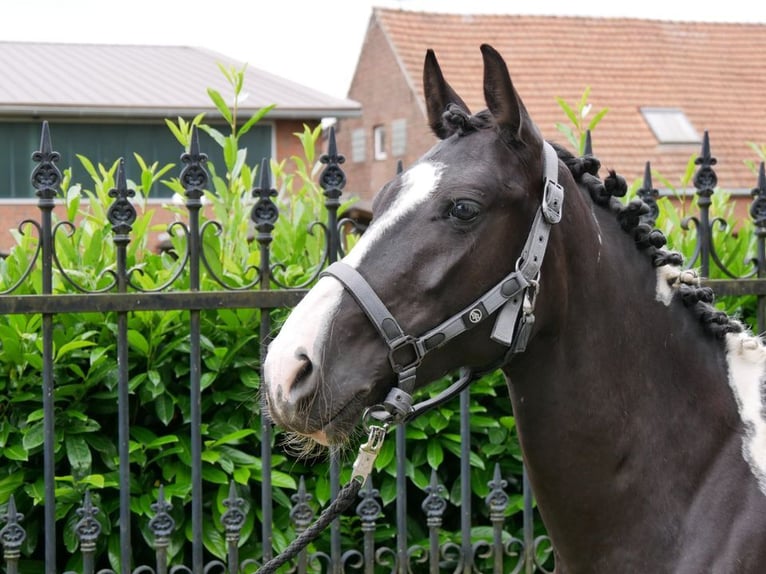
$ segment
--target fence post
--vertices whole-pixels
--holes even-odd
[[[44,489],[45,567],[46,574],[56,574],[56,513],[55,490],[55,426],[54,395],[53,354],[53,313],[42,313],[42,346],[43,356],[42,371],[44,426],[43,464],[44,468]],[[42,247],[42,295],[52,295],[53,242],[52,223],[52,213],[62,176],[55,164],[60,159],[60,155],[52,149],[48,123],[43,121],[40,149],[33,154],[32,159],[39,164],[33,170],[31,181],[38,197],[38,207],[41,213],[40,239]]]
[[[764,162],[760,162],[758,177],[756,187],[752,189],[751,193],[754,199],[750,207],[750,214],[753,220],[755,227],[757,246],[757,276],[760,280],[766,276],[766,171]],[[762,295],[757,295],[757,314],[758,332],[762,333],[766,332],[766,298]]]
[[[337,148],[334,127],[331,127],[329,133],[328,152],[320,156],[320,163],[326,165],[320,175],[319,182],[326,198],[325,205],[327,212],[327,258],[328,264],[334,263],[337,259],[340,252],[340,245],[337,214],[343,189],[346,182],[346,177],[339,165],[345,162],[345,157],[337,152]],[[341,550],[340,521],[336,518],[331,525],[331,542],[332,574],[340,574],[342,569]],[[332,499],[336,498],[339,492],[340,473],[339,462],[339,452],[332,450],[330,460],[330,478]]]
[[[3,556],[6,563],[7,574],[18,574],[18,563],[20,556],[20,549],[26,537],[26,533],[23,527],[19,524],[24,516],[16,511],[15,499],[12,494],[9,499],[6,512],[0,516],[0,520],[6,523],[0,530],[0,542],[3,548]]]
[[[259,287],[263,290],[270,290],[271,282],[270,247],[272,240],[272,232],[279,216],[279,211],[272,198],[277,196],[277,191],[271,186],[271,176],[268,159],[262,159],[260,171],[260,185],[252,190],[252,196],[257,199],[251,211],[251,217],[257,232],[256,239],[260,248]],[[262,471],[261,494],[262,516],[262,558],[264,563],[273,558],[273,535],[272,531],[273,509],[271,471],[272,462],[271,453],[271,439],[272,433],[271,424],[267,417],[261,415],[261,445]],[[271,336],[271,317],[268,309],[262,309],[260,317],[260,377],[262,382],[264,375],[263,366]]]
[[[128,371],[129,355],[127,312],[121,310],[117,315],[118,408],[118,436],[120,504],[120,564],[122,572],[130,572],[132,555],[131,534],[130,484],[130,465],[129,442],[130,437],[129,408],[129,375]],[[127,269],[126,248],[131,239],[129,234],[136,219],[136,210],[128,199],[135,196],[135,191],[127,188],[124,162],[121,158],[116,175],[116,187],[108,192],[115,200],[108,209],[107,218],[112,225],[113,239],[116,249],[116,268],[118,293],[127,292]]]
[[[200,309],[191,309],[189,318],[190,332],[190,423],[192,498],[192,574],[203,574],[203,535],[202,531],[203,515],[201,422],[201,339]],[[208,181],[208,175],[203,166],[208,156],[200,151],[197,125],[192,127],[189,152],[182,155],[182,161],[186,164],[181,173],[180,177],[186,196],[186,205],[189,215],[188,249],[190,257],[189,288],[192,293],[200,290],[200,223],[199,219],[203,193]]]
[[[714,191],[717,184],[717,176],[712,168],[717,163],[717,159],[711,155],[708,131],[705,131],[700,156],[695,160],[695,164],[700,166],[694,176],[693,180],[696,190],[700,212],[697,229],[698,250],[696,254],[700,260],[700,275],[707,279],[710,275],[710,262],[712,239],[712,228],[709,215],[709,211]],[[687,264],[691,266],[696,262],[696,257]]]

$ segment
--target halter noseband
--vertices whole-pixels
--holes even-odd
[[[550,144],[544,142],[544,185],[542,202],[537,211],[524,247],[513,271],[473,303],[434,328],[419,336],[407,335],[375,292],[357,270],[342,261],[333,263],[320,274],[334,276],[352,296],[378,331],[389,348],[389,361],[398,378],[398,384],[390,391],[382,406],[367,409],[371,417],[388,422],[403,423],[453,397],[465,388],[475,377],[469,369],[462,368],[460,379],[435,397],[412,406],[412,394],[415,388],[416,372],[426,354],[482,322],[500,309],[490,338],[509,347],[506,362],[510,355],[524,351],[534,322],[533,308],[539,274],[552,226],[560,221],[564,195],[563,189],[558,183],[558,156]]]

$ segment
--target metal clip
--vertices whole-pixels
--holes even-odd
[[[352,468],[351,480],[357,479],[363,484],[372,471],[375,460],[381,448],[389,425],[379,426],[369,426],[369,432],[368,441],[360,445],[358,454]]]

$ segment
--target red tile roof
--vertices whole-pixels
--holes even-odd
[[[640,19],[506,15],[468,15],[429,13],[390,9],[376,9],[373,15],[383,30],[422,102],[421,76],[424,54],[428,48],[434,49],[446,77],[474,112],[484,108],[480,44],[490,43],[504,56],[518,92],[546,138],[567,143],[555,126],[557,122],[570,124],[556,100],[558,96],[574,107],[588,86],[593,109],[588,119],[602,108],[610,109],[593,134],[594,150],[605,168],[613,168],[631,179],[642,175],[646,161],[651,161],[652,167],[678,187],[690,156],[699,154],[700,145],[659,145],[639,111],[641,107],[669,107],[682,109],[700,134],[708,130],[721,189],[752,189],[757,177],[744,165],[744,159],[758,160],[746,142],[766,143],[766,72],[763,67],[766,50],[766,25],[644,20]]]

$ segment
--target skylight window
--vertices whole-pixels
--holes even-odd
[[[699,144],[702,139],[683,111],[677,108],[653,108],[645,107],[641,109],[642,115],[660,144]]]

